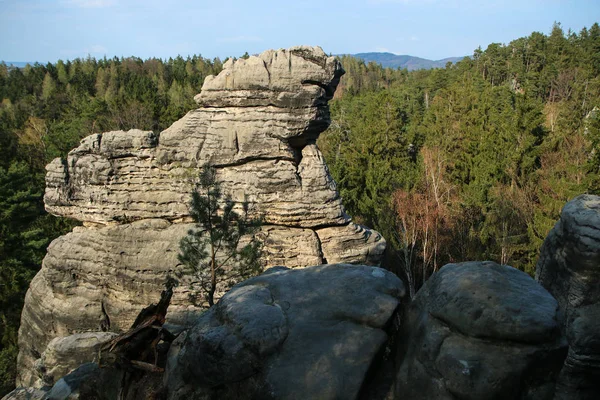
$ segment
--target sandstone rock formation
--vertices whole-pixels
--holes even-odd
[[[600,196],[582,195],[564,205],[560,219],[548,235],[543,245],[536,271],[536,279],[557,299],[564,317],[564,329],[569,345],[568,355],[558,381],[556,399],[597,399],[600,394]]]
[[[31,387],[22,387],[14,390],[2,398],[2,400],[43,400],[46,396],[47,392],[42,390]]]
[[[81,365],[88,362],[98,361],[98,351],[101,344],[117,336],[117,333],[107,332],[86,332],[63,337],[57,337],[50,342],[36,365],[36,367],[43,379],[43,386],[52,386],[61,378]]]
[[[406,352],[396,382],[396,398],[421,399],[552,399],[555,381],[565,356],[566,344],[560,333],[557,302],[546,290],[526,274],[511,267],[489,262],[470,262],[458,264],[448,264],[431,277],[417,294],[410,307],[405,340]]]
[[[218,399],[222,398],[251,399],[353,399],[357,397],[371,363],[387,338],[384,328],[392,316],[405,292],[402,282],[391,272],[375,267],[336,264],[299,269],[275,268],[237,285],[221,299],[219,303],[200,318],[195,326],[178,338],[170,349],[165,380],[169,399]]]
[[[226,62],[223,70],[217,77],[208,77],[196,100],[200,106],[159,134],[145,131],[110,132],[88,136],[64,159],[56,159],[47,166],[45,204],[49,212],[83,221],[83,226],[51,243],[41,270],[32,282],[26,298],[19,338],[19,385],[40,384],[32,366],[52,339],[78,332],[107,329],[119,331],[127,328],[141,308],[157,300],[167,275],[178,268],[177,256],[179,239],[189,230],[188,201],[198,169],[207,163],[215,166],[224,191],[237,201],[248,200],[253,216],[262,217],[265,223],[261,234],[265,241],[265,264],[298,267],[339,261],[357,263],[378,264],[386,243],[378,233],[352,223],[344,211],[341,200],[315,141],[329,123],[328,104],[344,70],[335,58],[327,56],[320,48],[295,47],[287,50],[267,51],[256,57]],[[174,296],[168,318],[172,322],[185,324],[194,314],[187,297],[188,285],[180,285]]]
[[[97,363],[88,362],[81,365],[67,375],[61,378],[51,387],[45,387],[41,389],[30,388],[18,388],[6,396],[1,400],[113,400],[117,399],[130,400],[134,399],[145,400],[153,398],[151,394],[156,394],[155,385],[161,381],[157,379],[151,380],[145,379],[140,382],[144,387],[137,386],[129,387],[127,392],[123,391],[124,377],[124,371],[113,368],[100,368]]]

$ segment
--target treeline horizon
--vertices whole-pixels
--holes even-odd
[[[600,27],[596,24],[577,33],[564,31],[555,23],[549,35],[536,32],[505,45],[495,43],[465,59],[440,69],[410,71],[383,67],[346,56],[340,57],[346,72],[331,103],[332,125],[318,141],[347,209],[356,221],[378,229],[390,243],[387,266],[405,277],[413,295],[432,272],[448,262],[488,259],[509,264],[532,274],[541,242],[556,220],[564,203],[580,193],[599,193],[600,115],[591,111],[600,106]],[[56,157],[64,157],[87,135],[115,130],[142,129],[161,132],[196,106],[193,97],[199,92],[206,76],[220,73],[224,61],[197,56],[182,58],[88,58],[15,68],[0,64],[0,220],[0,396],[14,388],[18,326],[25,293],[44,256],[48,243],[71,230],[76,222],[51,216],[43,210],[45,165]]]

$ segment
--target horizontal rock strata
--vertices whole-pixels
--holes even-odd
[[[207,164],[215,165],[223,191],[235,201],[249,203],[251,216],[261,218],[264,224],[258,236],[264,240],[264,264],[302,267],[330,262],[378,264],[385,247],[385,240],[376,232],[351,222],[315,141],[330,122],[327,102],[331,99],[344,69],[335,58],[327,56],[320,48],[295,47],[287,50],[268,51],[248,59],[230,60],[218,76],[208,77],[196,100],[200,106],[160,133],[138,130],[111,132],[89,135],[63,159],[56,159],[47,166],[45,204],[50,213],[79,220],[85,225],[51,243],[41,270],[32,282],[26,298],[19,337],[19,384],[30,385],[39,381],[33,367],[52,338],[88,331],[108,330],[118,332],[127,329],[141,308],[157,301],[167,277],[181,269],[177,257],[180,240],[192,226],[188,204],[200,168]],[[170,323],[188,324],[198,312],[189,302],[190,282],[184,280],[175,291],[168,317]]]
[[[50,342],[41,357],[36,364],[36,368],[43,381],[43,386],[51,387],[61,378],[81,365],[88,362],[98,361],[98,354],[101,344],[117,336],[117,333],[107,332],[86,332],[64,337],[57,337]]]

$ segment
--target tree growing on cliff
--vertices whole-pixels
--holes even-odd
[[[241,203],[242,213],[235,212],[236,203],[228,196],[224,196],[219,183],[216,178],[216,170],[210,166],[204,166],[199,176],[190,204],[190,213],[196,224],[180,242],[180,249],[179,260],[198,283],[209,306],[213,306],[215,293],[218,284],[223,283],[228,286],[257,274],[262,270],[260,259],[262,243],[254,236],[260,225],[260,221],[248,217],[248,202]]]

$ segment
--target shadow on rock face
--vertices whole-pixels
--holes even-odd
[[[236,286],[199,320],[197,324],[175,342],[170,350],[165,380],[170,399],[187,398],[198,395],[202,398],[345,399],[356,398],[372,361],[388,337],[383,329],[393,314],[405,293],[403,283],[390,272],[374,267],[337,264],[291,270],[278,268]],[[237,397],[227,397],[226,392],[237,392]]]
[[[566,204],[562,211],[561,217],[544,241],[536,271],[536,278],[557,299],[564,318],[563,328],[569,344],[569,351],[557,384],[557,399],[565,400],[584,399],[600,399],[600,208],[600,196],[582,195]]]
[[[447,265],[434,274],[419,292],[411,305],[405,330],[406,354],[397,377],[396,398],[461,399],[552,399],[555,381],[566,353],[565,341],[560,333],[557,301],[541,286],[526,274],[511,267],[490,262],[468,262]]]

